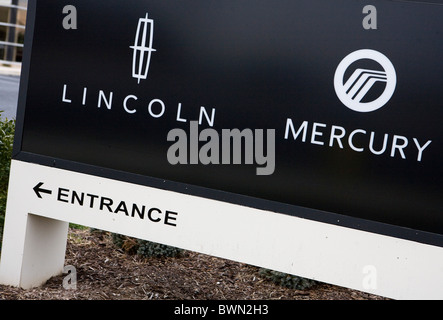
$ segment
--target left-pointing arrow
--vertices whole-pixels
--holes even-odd
[[[39,198],[42,198],[41,193],[53,194],[51,190],[41,188],[41,187],[43,184],[43,182],[39,182],[33,189],[36,194]]]

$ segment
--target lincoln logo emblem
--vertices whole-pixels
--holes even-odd
[[[362,49],[354,52],[345,57],[340,63],[337,68],[334,79],[334,85],[337,96],[344,105],[350,109],[360,112],[370,112],[378,109],[385,105],[391,98],[396,88],[396,72],[390,60],[384,55],[377,51],[368,49]],[[354,69],[349,67],[356,62],[360,61],[369,60],[378,65],[379,70],[363,68],[358,68]],[[384,83],[385,87],[382,93],[375,97],[368,98],[368,94],[376,83]],[[346,71],[350,74],[349,78],[345,79]]]
[[[141,79],[147,79],[151,56],[152,52],[157,50],[152,48],[153,39],[154,23],[153,19],[148,19],[148,12],[145,17],[139,19],[135,38],[134,45],[129,47],[133,50],[132,77],[138,80],[139,84]]]

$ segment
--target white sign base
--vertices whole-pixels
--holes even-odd
[[[165,244],[206,254],[275,270],[396,299],[443,299],[443,248],[276,213],[139,185],[13,160],[11,166],[8,200],[0,265],[0,283],[27,288],[41,285],[52,276],[62,274],[69,222]]]

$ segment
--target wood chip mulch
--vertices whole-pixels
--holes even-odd
[[[68,275],[64,274],[49,279],[43,286],[27,290],[8,286],[0,285],[0,300],[144,300],[272,300],[276,299],[287,300],[381,300],[385,298],[366,293],[322,283],[305,290],[288,289],[276,284],[260,275],[257,267],[188,251],[180,258],[146,258],[126,252],[113,244],[110,233],[99,231],[92,232],[88,229],[70,229],[68,239],[65,264],[74,266],[77,273],[76,289],[64,289],[62,280]]]

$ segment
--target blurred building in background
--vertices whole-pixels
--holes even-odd
[[[0,65],[20,65],[22,60],[26,18],[26,12],[28,0],[0,0]]]

